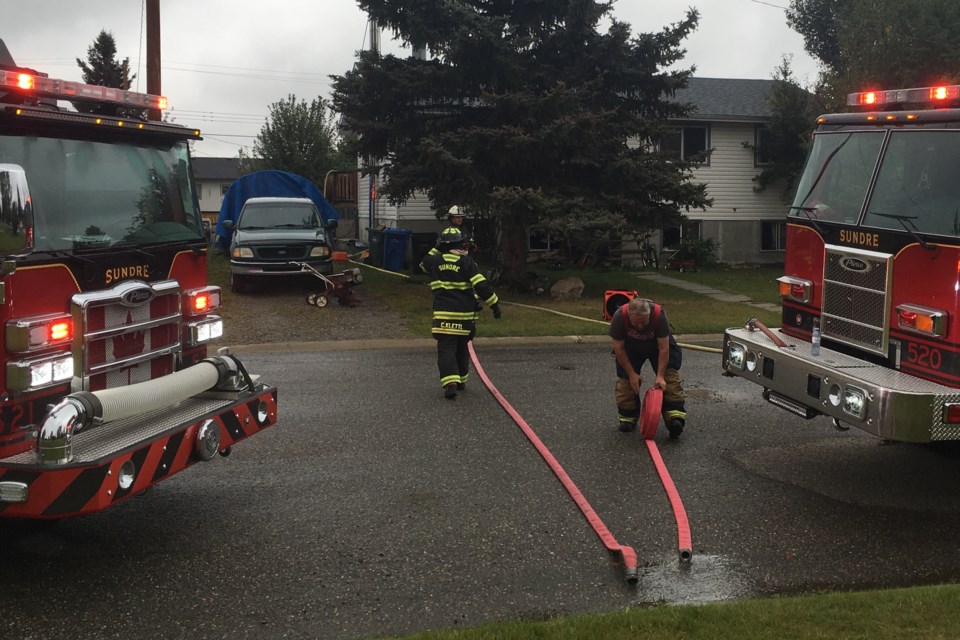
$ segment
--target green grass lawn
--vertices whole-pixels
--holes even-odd
[[[642,279],[635,270],[612,268],[593,268],[552,271],[535,268],[535,273],[553,283],[560,278],[574,276],[583,279],[585,287],[580,300],[554,301],[548,294],[522,293],[500,289],[498,294],[505,303],[503,318],[495,322],[489,312],[482,312],[478,330],[479,335],[486,337],[578,335],[606,335],[607,327],[603,319],[604,292],[608,290],[636,290],[641,296],[650,298],[663,305],[676,334],[722,333],[725,328],[742,325],[753,315],[769,326],[779,326],[780,314],[737,303],[720,302],[683,289]],[[429,324],[423,319],[429,317],[431,300],[425,276],[407,277],[364,268],[364,282],[358,293],[369,293],[401,315],[409,328],[425,337],[429,337]],[[663,275],[700,283],[725,291],[746,295],[757,301],[779,303],[775,280],[783,272],[778,268],[738,269],[717,268],[690,272],[661,271]],[[562,316],[552,312],[567,314],[575,318]]]
[[[405,636],[409,640],[673,640],[946,640],[960,637],[960,586],[949,585],[851,593],[837,593],[702,605],[648,607],[610,613],[566,617],[538,622],[499,622],[471,629],[451,630]]]

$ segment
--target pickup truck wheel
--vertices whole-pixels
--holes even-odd
[[[247,282],[245,277],[231,273],[230,284],[230,288],[231,292],[238,293],[242,293],[246,291],[247,287]]]

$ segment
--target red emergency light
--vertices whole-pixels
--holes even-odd
[[[938,86],[887,90],[880,91],[872,90],[847,94],[847,106],[879,107],[885,105],[908,104],[935,104],[939,102],[946,102],[960,99],[960,85],[942,85]]]
[[[169,107],[166,97],[132,92],[116,88],[85,84],[77,82],[55,79],[27,73],[0,70],[0,88],[6,87],[28,92],[34,96],[58,99],[109,103],[146,109],[164,110]]]

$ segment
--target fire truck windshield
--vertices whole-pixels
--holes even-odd
[[[139,246],[204,238],[201,223],[194,201],[186,143],[180,143],[167,147],[13,135],[0,137],[0,256],[29,251],[58,251],[91,250],[125,246]]]
[[[881,160],[875,187],[869,201],[863,225],[874,227],[900,228],[896,216],[910,220],[918,232],[940,235],[960,236],[960,179],[957,174],[960,163],[960,130],[923,130],[911,131],[895,130],[890,132],[890,137]]]
[[[882,131],[864,132],[823,133],[817,135],[799,184],[796,198],[791,209],[791,216],[809,217],[815,220],[856,224],[865,199],[871,176],[876,165],[884,135]]]
[[[892,129],[885,131],[822,132],[816,135],[790,214],[820,222],[832,222],[931,235],[960,236],[960,180],[956,171],[960,163],[960,129]]]

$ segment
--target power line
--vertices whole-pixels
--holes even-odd
[[[752,2],[784,10],[785,12],[789,7],[779,5],[768,2],[761,0],[749,0]]]

